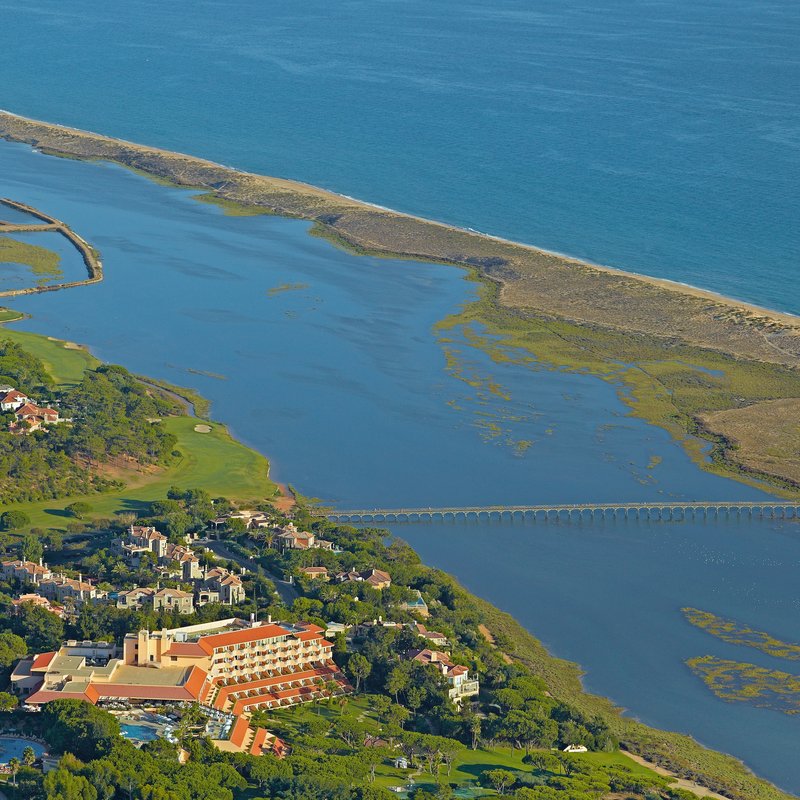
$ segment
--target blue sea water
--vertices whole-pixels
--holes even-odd
[[[0,2],[0,108],[189,153],[246,169],[300,179],[364,199],[604,263],[698,285],[783,310],[800,312],[800,234],[797,187],[800,176],[800,5],[794,0],[492,0],[403,0],[348,0],[277,4],[254,0],[98,4],[89,0]]]

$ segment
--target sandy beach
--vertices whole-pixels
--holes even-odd
[[[204,191],[235,214],[237,207],[314,221],[316,232],[358,252],[455,264],[475,272],[499,286],[499,303],[518,312],[552,316],[580,323],[663,337],[676,337],[691,344],[718,350],[738,357],[800,366],[800,318],[698,288],[595,264],[504,239],[408,215],[296,181],[239,171],[207,160],[0,112],[0,137],[29,144],[47,153],[77,158],[111,160],[175,185]]]

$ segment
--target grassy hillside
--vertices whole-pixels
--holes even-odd
[[[111,472],[110,476],[125,481],[124,489],[106,493],[31,502],[10,506],[9,509],[19,509],[28,514],[34,527],[55,528],[63,527],[69,519],[63,508],[76,500],[82,500],[92,505],[94,517],[111,517],[115,512],[144,510],[150,501],[164,498],[170,486],[205,489],[214,496],[222,496],[241,501],[273,497],[277,488],[268,478],[269,464],[264,457],[233,439],[224,426],[188,416],[166,418],[164,427],[178,438],[176,449],[180,454],[169,467],[141,470],[121,469]],[[86,350],[78,346],[35,334],[3,328],[0,337],[13,340],[42,360],[54,383],[63,388],[78,384],[85,370],[98,366],[100,362]]]

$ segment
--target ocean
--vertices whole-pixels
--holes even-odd
[[[771,307],[800,314],[800,228],[797,224],[800,169],[800,4],[792,0],[585,0],[497,1],[351,0],[277,4],[254,0],[99,4],[85,0],[0,3],[0,107],[25,115],[202,156],[239,168],[307,181],[358,198],[618,267],[693,284]]]

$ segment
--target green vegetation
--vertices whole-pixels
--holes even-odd
[[[247,552],[259,554],[259,561],[270,573],[291,573],[302,596],[287,610],[270,604],[259,611],[284,619],[331,620],[360,627],[348,641],[337,635],[334,656],[353,682],[368,692],[366,706],[358,698],[340,706],[334,699],[315,708],[267,712],[256,719],[303,751],[316,747],[315,761],[330,751],[330,737],[359,741],[365,736],[414,740],[416,734],[454,739],[463,745],[451,766],[453,778],[480,782],[479,774],[488,769],[519,769],[527,752],[532,759],[552,746],[583,744],[591,749],[590,759],[625,759],[615,748],[615,742],[685,779],[698,781],[733,798],[786,798],[785,794],[754,776],[733,757],[704,749],[687,736],[655,730],[620,714],[610,701],[584,693],[577,666],[554,658],[512,618],[464,591],[452,578],[420,564],[417,556],[401,541],[385,539],[385,532],[337,525],[309,516],[302,507],[295,511],[295,523],[338,545],[342,551],[289,551],[280,555],[270,548],[270,533],[229,530],[229,547],[236,541]],[[427,645],[411,628],[371,624],[380,617],[402,623],[415,619],[397,606],[410,592],[420,590],[432,614],[424,625],[445,634],[451,643],[451,659],[478,672],[481,681],[480,716],[474,717],[468,708],[459,713],[442,697],[435,670],[403,660],[402,653]],[[362,583],[329,583],[304,577],[300,566],[325,565],[329,571],[375,567],[391,571],[392,587],[378,591]],[[403,777],[384,764],[376,769],[376,784],[383,776],[397,785]],[[530,790],[515,777],[514,791]],[[534,781],[555,779],[534,771]],[[314,717],[322,717],[326,722],[315,731]],[[435,769],[428,788],[437,791]],[[463,776],[457,772],[460,758],[464,762]],[[478,631],[481,624],[489,630],[482,636]],[[348,722],[337,725],[340,713]],[[321,740],[319,730],[330,731]]]
[[[46,705],[38,721],[40,730],[54,753],[65,753],[57,768],[43,777],[38,772],[27,770],[13,796],[33,800],[157,800],[233,800],[234,792],[247,788],[247,782],[234,768],[235,758],[215,751],[207,741],[189,740],[184,743],[192,756],[188,764],[179,764],[177,746],[162,740],[147,745],[140,750],[119,736],[119,723],[108,713],[78,700],[59,700]]]
[[[63,415],[75,418],[74,425],[58,425],[45,434],[18,436],[0,432],[0,489],[9,510],[24,512],[35,527],[62,527],[70,516],[65,506],[86,502],[94,509],[84,516],[109,517],[119,512],[146,508],[150,501],[164,497],[169,487],[177,483],[209,490],[213,494],[242,500],[274,496],[277,487],[268,479],[268,462],[259,454],[235,441],[223,426],[215,425],[208,434],[194,431],[198,418],[177,415],[181,410],[173,400],[149,389],[120,367],[105,367],[85,350],[43,336],[4,329],[0,349],[0,379],[32,393],[43,401],[59,397]]]
[[[194,389],[176,385],[164,380],[140,376],[135,376],[144,384],[158,387],[180,398],[190,404],[195,416],[205,420],[209,419],[211,402]]]
[[[626,750],[643,757],[685,779],[696,781],[713,790],[741,800],[786,800],[790,796],[752,774],[738,759],[703,747],[689,736],[654,729],[621,714],[610,700],[584,692],[581,682],[581,671],[577,665],[552,656],[541,643],[512,617],[479,598],[475,598],[485,623],[500,647],[515,660],[529,668],[533,674],[542,678],[554,697],[566,699],[584,714],[601,716]]]
[[[215,425],[210,433],[197,433],[193,428],[200,420],[190,417],[171,417],[163,420],[163,428],[176,437],[175,450],[179,455],[174,457],[166,468],[149,472],[125,471],[118,473],[125,480],[125,486],[98,494],[71,495],[57,500],[31,502],[14,506],[29,515],[33,526],[46,528],[63,527],[68,518],[63,510],[65,506],[77,501],[89,502],[93,509],[92,518],[109,518],[120,512],[144,512],[153,500],[165,498],[169,488],[176,484],[201,488],[210,492],[214,496],[224,496],[243,501],[261,497],[273,497],[278,487],[268,479],[268,462],[259,454],[234,440],[223,426]]]
[[[734,620],[728,619],[694,608],[687,607],[682,610],[688,622],[714,636],[728,643],[751,647],[772,656],[790,660],[800,660],[800,644],[784,642],[765,632],[754,629]]]
[[[56,252],[45,247],[24,242],[6,235],[0,235],[0,263],[14,263],[28,266],[32,274],[38,278],[37,285],[42,286],[64,275],[59,265],[62,257]]]
[[[86,372],[78,385],[62,392],[51,385],[43,364],[12,341],[0,341],[0,378],[38,400],[41,405],[58,405],[62,416],[73,421],[28,434],[12,433],[8,427],[14,421],[13,413],[4,414],[0,421],[0,502],[8,505],[25,501],[47,499],[79,493],[85,494],[109,488],[115,484],[94,468],[121,459],[138,467],[168,463],[177,439],[154,419],[175,412],[175,407],[161,396],[150,393],[121,367],[102,366]]]
[[[738,702],[745,702],[751,705],[778,711],[789,715],[800,714],[800,677],[781,671],[768,669],[757,665],[708,656],[690,659],[686,662],[694,674],[701,678],[709,689],[718,697],[727,701]]]
[[[16,330],[5,326],[0,334],[0,339],[16,343],[42,364],[47,378],[59,389],[65,389],[78,384],[82,381],[85,371],[95,369],[102,364],[84,348],[75,344],[36,334]]]
[[[749,482],[770,482],[788,496],[797,496],[800,490],[792,481],[748,470],[728,457],[726,440],[705,430],[698,418],[705,413],[757,404],[777,398],[800,397],[800,371],[782,365],[734,358],[723,353],[674,342],[667,346],[657,337],[574,324],[566,321],[526,315],[499,305],[496,286],[480,283],[479,298],[436,326],[452,375],[472,385],[502,396],[501,388],[486,384],[479,376],[465,374],[448,337],[458,331],[470,345],[483,349],[497,363],[511,362],[536,370],[548,367],[594,374],[619,386],[621,397],[634,414],[671,432],[704,470]],[[710,455],[705,454],[700,436],[714,444]]]
[[[590,794],[595,796],[611,789],[611,784],[637,794],[645,788],[665,791],[666,796],[675,797],[668,788],[669,782],[619,752],[600,752],[571,755],[545,750],[531,750],[527,755],[523,750],[484,743],[473,748],[446,737],[401,730],[392,719],[395,711],[380,694],[319,702],[316,706],[299,706],[258,715],[262,722],[297,744],[298,760],[305,764],[312,760],[320,764],[313,771],[326,767],[335,775],[347,775],[346,766],[363,786],[384,789],[406,785],[411,779],[416,792],[440,796],[444,790],[457,791],[464,796],[487,796],[495,794],[494,779],[504,778],[506,790],[543,791],[557,787],[559,797],[582,798],[580,782],[589,778],[598,784]],[[409,769],[394,765],[394,759],[403,756],[410,762]],[[514,794],[527,800],[538,795]],[[369,748],[360,747],[365,740],[371,744]]]
[[[221,197],[215,194],[208,192],[205,192],[194,195],[193,199],[205,203],[216,206],[223,210],[225,216],[242,216],[246,217],[250,216],[273,215],[274,212],[267,208],[261,208],[256,206],[243,204],[230,199]],[[174,183],[167,181],[156,181],[167,185],[174,186]],[[143,173],[147,178],[153,179],[152,175],[148,173]]]
[[[0,323],[17,321],[23,319],[25,315],[12,309],[0,307]]]
[[[9,531],[18,530],[26,527],[30,525],[30,519],[28,515],[22,511],[11,510],[3,512],[0,516],[0,526],[2,530]]]
[[[283,284],[271,288],[267,290],[267,294],[270,298],[286,292],[303,290],[309,287],[309,284],[305,283],[289,283]]]

